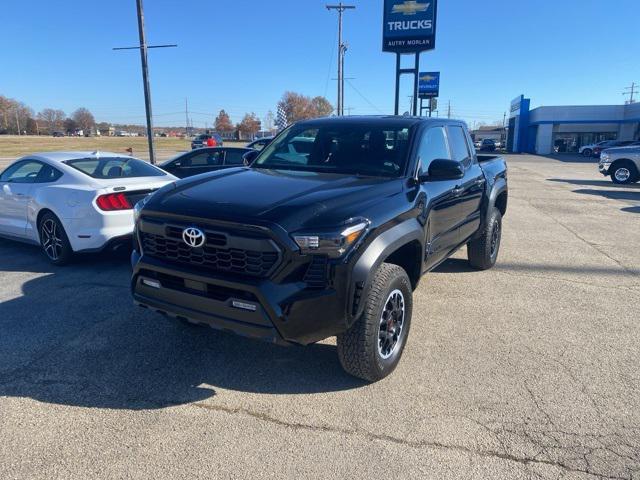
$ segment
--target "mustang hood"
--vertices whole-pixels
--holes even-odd
[[[401,193],[403,182],[399,179],[377,178],[323,173],[241,168],[236,168],[189,178],[177,183],[176,188],[152,199],[144,210],[199,218],[251,223],[273,222],[290,231],[313,227],[333,226],[336,218],[348,219],[356,213],[360,215],[368,209],[381,202],[387,197]]]

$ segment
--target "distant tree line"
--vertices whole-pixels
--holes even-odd
[[[36,114],[31,108],[22,102],[0,95],[0,134],[10,134],[49,135],[57,131],[72,134],[81,130],[86,134],[108,130],[112,125],[105,122],[97,124],[93,115],[89,110],[83,107],[79,108],[69,115],[60,109],[46,108]],[[334,109],[330,102],[323,96],[309,97],[296,92],[286,91],[278,103],[277,107],[285,112],[288,124],[303,120],[331,115]],[[246,113],[239,123],[234,124],[227,112],[223,109],[218,114],[214,122],[214,129],[228,138],[233,137],[240,139],[251,139],[262,129],[269,131],[274,131],[276,119],[272,111],[268,112],[262,121],[254,112]],[[123,130],[144,132],[143,126],[138,125],[126,125]]]
[[[48,134],[59,131],[71,134],[81,129],[85,134],[94,131],[96,124],[93,114],[86,108],[79,108],[68,116],[61,109],[46,108],[36,114],[33,110],[22,102],[0,95],[0,133],[9,134],[27,134],[31,135]]]
[[[320,96],[314,97],[310,97],[294,92],[286,92],[278,103],[278,109],[282,108],[286,115],[287,124],[289,124],[299,121],[331,115],[334,109],[331,103],[324,97]],[[275,126],[275,116],[271,110],[266,115],[263,123],[254,112],[245,114],[241,121],[234,125],[229,115],[223,108],[216,117],[214,124],[215,131],[227,136],[232,136],[234,133],[236,138],[245,139],[254,137],[256,133],[263,129],[267,131],[272,131]]]

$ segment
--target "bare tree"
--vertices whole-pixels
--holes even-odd
[[[274,129],[275,117],[272,111],[270,110],[269,110],[266,115],[264,119],[264,127],[267,131],[271,131]]]
[[[247,113],[241,122],[238,126],[238,131],[243,135],[249,138],[253,138],[260,129],[261,125],[261,121],[257,117],[255,113]]]
[[[224,133],[228,133],[233,131],[234,127],[227,112],[223,108],[219,113],[215,120],[214,127],[217,132]]]
[[[288,123],[292,123],[297,121],[325,116],[329,115],[333,110],[331,103],[325,98],[320,96],[311,98],[295,92],[285,92],[281,100],[278,104],[278,107],[282,107],[286,113]]]
[[[0,123],[1,127],[0,130],[14,134],[22,133],[26,132],[26,129],[29,119],[33,119],[34,115],[33,110],[23,103],[13,99],[2,96],[0,96]]]
[[[311,99],[311,105],[315,116],[320,117],[328,116],[332,113],[334,109],[330,101],[325,98],[326,97],[318,96]]]
[[[91,132],[95,125],[95,120],[93,114],[87,109],[82,107],[74,111],[71,117],[77,125],[77,128],[84,130],[85,135]]]
[[[41,123],[40,128],[46,128],[51,132],[62,129],[63,123],[66,117],[65,113],[61,110],[57,109],[46,108],[37,114],[37,120]]]

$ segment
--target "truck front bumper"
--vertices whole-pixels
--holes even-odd
[[[605,176],[609,176],[610,174],[609,170],[611,165],[611,163],[599,163],[599,164],[598,168],[600,173]]]
[[[151,309],[163,314],[245,336],[283,345],[297,344],[302,345],[311,344],[345,331],[347,327],[346,303],[346,281],[339,280],[323,290],[309,290],[304,282],[276,283],[268,279],[238,279],[231,277],[213,276],[203,272],[197,272],[162,262],[155,258],[146,258],[134,250],[132,254],[133,273],[131,287],[134,301],[137,305]]]

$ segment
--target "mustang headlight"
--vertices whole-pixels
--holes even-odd
[[[610,154],[603,152],[601,155],[600,159],[600,163],[604,163],[610,160]]]
[[[370,222],[364,219],[355,219],[341,227],[333,229],[318,231],[311,233],[297,233],[293,235],[293,239],[300,248],[302,254],[325,254],[332,258],[338,258],[342,256],[351,248],[363,237],[369,226]]]

